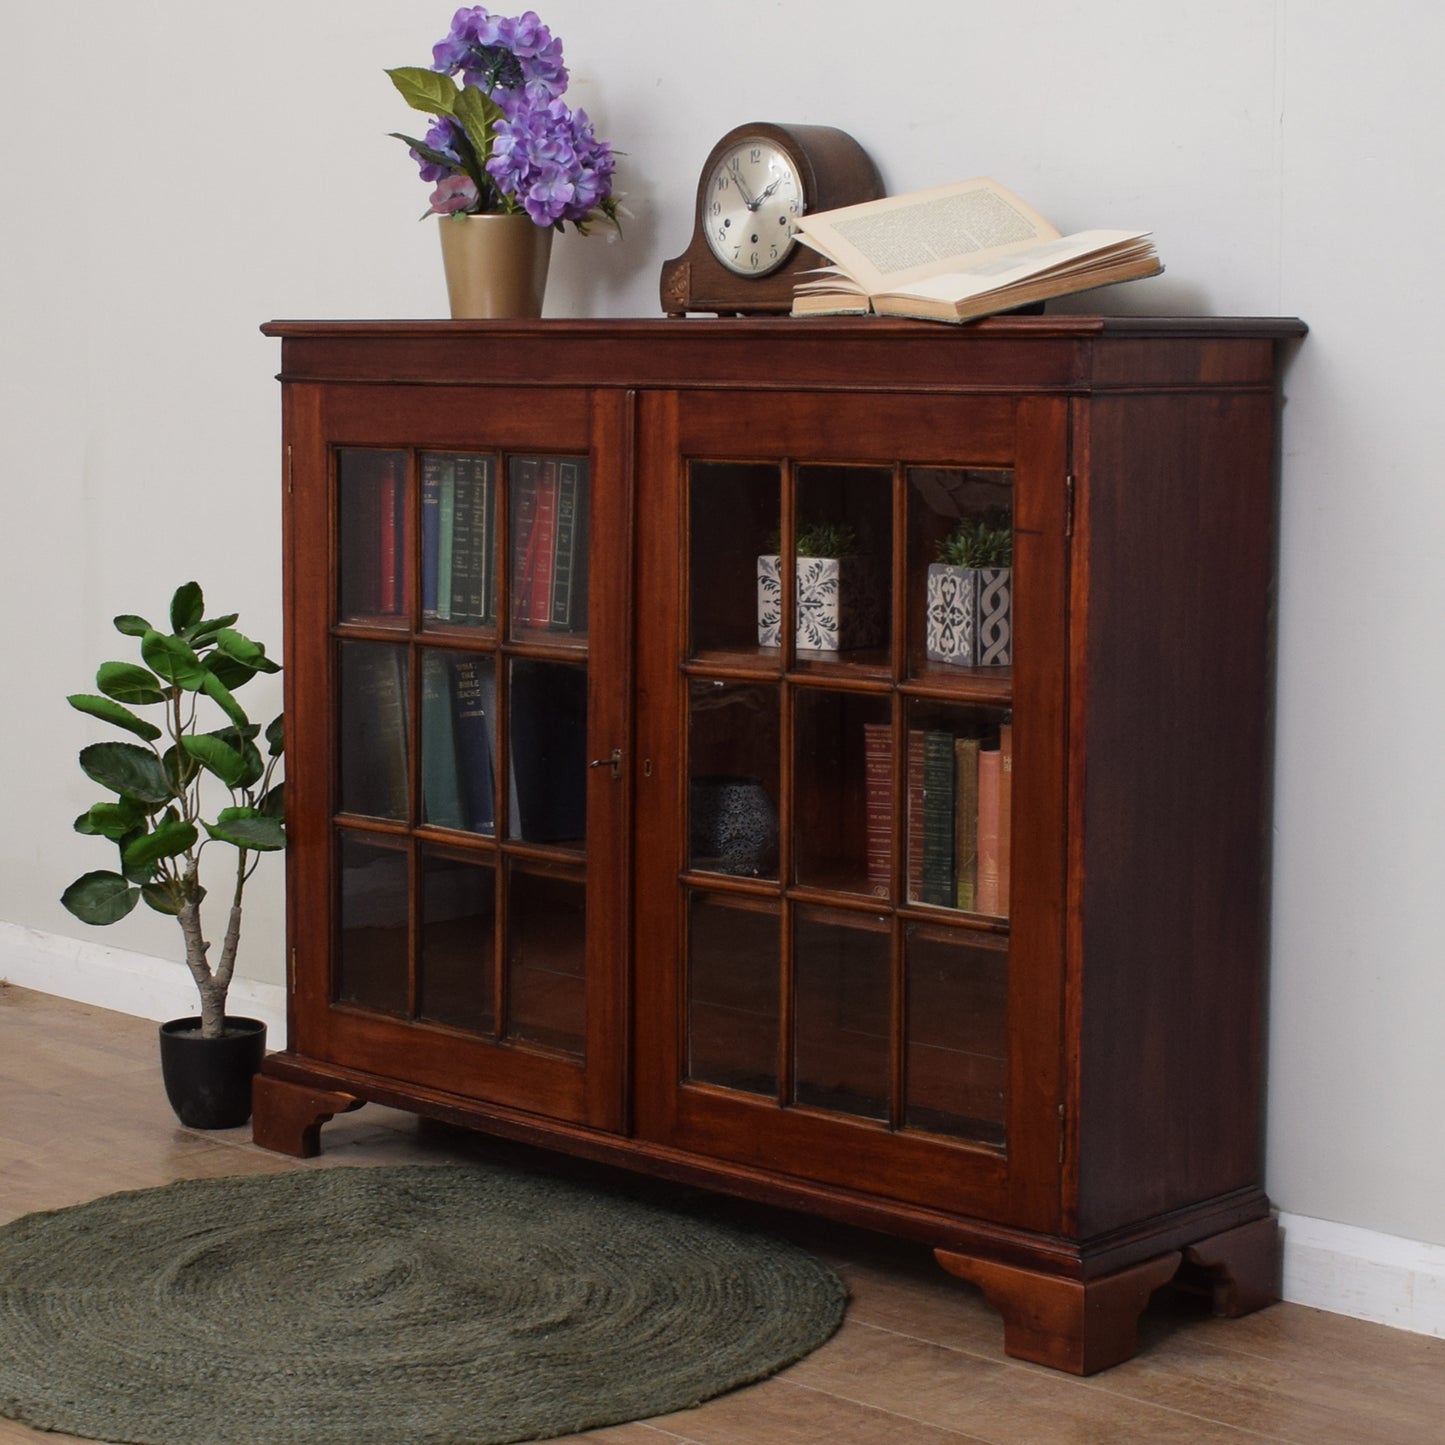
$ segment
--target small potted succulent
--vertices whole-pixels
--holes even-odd
[[[937,561],[929,565],[927,577],[926,654],[929,659],[957,666],[1007,665],[1011,663],[1012,525],[1008,511],[995,509],[983,514],[963,518],[938,546]]]
[[[453,315],[539,314],[553,234],[569,224],[584,236],[598,219],[620,228],[620,205],[611,192],[616,159],[610,145],[598,138],[585,111],[571,109],[561,98],[569,81],[560,42],[534,12],[506,18],[479,6],[457,9],[448,34],[434,47],[432,67],[399,67],[386,72],[409,106],[434,118],[423,138],[391,133],[407,145],[424,181],[434,186],[424,217],[438,215]],[[518,304],[526,280],[535,285],[535,308]],[[502,286],[504,274],[515,287]]]
[[[800,526],[795,541],[795,644],[798,649],[831,652],[874,646],[881,640],[882,620],[871,560],[861,554],[853,528],[844,523],[816,522]],[[758,640],[760,647],[781,645],[782,595],[781,534],[776,529],[768,541],[769,550],[757,558]]]
[[[200,994],[201,1014],[161,1025],[161,1060],[168,1096],[183,1124],[201,1129],[242,1125],[250,1114],[251,1082],[264,1054],[265,1024],[225,1014],[240,936],[243,890],[262,853],[284,849],[283,786],[277,775],[283,749],[282,720],[277,717],[263,733],[235,698],[238,690],[258,674],[280,671],[263,647],[235,629],[236,614],[206,618],[201,587],[190,581],[174,592],[167,632],[132,614],[113,619],[118,633],[138,640],[141,662],[106,661],[96,673],[97,692],[70,695],[70,706],[129,735],[126,739],[91,743],[78,754],[82,771],[109,795],[75,819],[76,832],[109,840],[119,851],[119,871],[90,871],[69,886],[60,900],[73,915],[90,925],[112,925],[141,903],[176,919],[184,939],[185,961]],[[201,858],[216,847],[229,854],[229,896],[217,895],[228,919],[219,957],[212,960],[202,924]],[[157,722],[142,716],[138,709],[159,708]]]

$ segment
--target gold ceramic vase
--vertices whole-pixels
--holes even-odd
[[[525,213],[443,216],[438,221],[451,315],[455,319],[539,317],[541,313],[553,236],[552,228],[536,225]]]

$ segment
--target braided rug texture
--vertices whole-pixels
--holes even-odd
[[[560,1180],[494,1168],[406,1166],[326,1169],[179,1183],[22,1218],[0,1229],[0,1416],[85,1438],[155,1445],[501,1445],[668,1413],[773,1373],[825,1342],[841,1323],[846,1291],[832,1270],[789,1244],[650,1203]]]

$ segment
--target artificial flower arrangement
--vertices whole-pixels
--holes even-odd
[[[569,81],[560,43],[533,11],[507,19],[478,6],[457,10],[447,36],[434,47],[432,68],[406,67],[386,71],[409,106],[435,117],[423,140],[391,133],[408,144],[424,181],[435,184],[426,215],[499,214],[526,213],[537,225],[562,230],[569,221],[582,235],[600,217],[620,229],[618,200],[611,195],[615,158],[609,144],[598,139],[584,110],[572,110],[561,98]]]

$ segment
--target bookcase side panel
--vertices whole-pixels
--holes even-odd
[[[1235,1191],[1259,1190],[1262,1179],[1262,1041],[1271,649],[1273,395],[1258,391],[1096,398],[1090,408],[1089,469],[1085,491],[1089,609],[1077,719],[1084,718],[1082,798],[1078,799],[1076,967],[1081,969],[1078,1231],[1085,1238]]]

